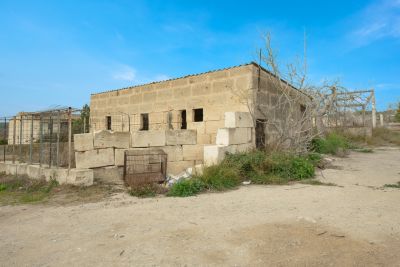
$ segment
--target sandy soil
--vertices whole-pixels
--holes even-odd
[[[217,266],[400,266],[400,189],[381,187],[385,184],[400,181],[400,151],[384,149],[369,154],[353,153],[347,158],[335,160],[336,168],[322,171],[319,175],[320,181],[336,183],[341,186],[317,186],[298,184],[287,186],[247,186],[230,192],[205,194],[188,198],[167,198],[139,199],[120,192],[99,202],[68,205],[56,205],[48,204],[0,207],[0,265],[7,266]]]

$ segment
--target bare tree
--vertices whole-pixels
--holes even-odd
[[[307,76],[307,65],[304,55],[303,62],[296,60],[294,62],[286,65],[284,69],[278,64],[277,57],[271,43],[271,37],[269,33],[265,37],[265,46],[263,50],[260,50],[260,64],[257,82],[254,88],[242,93],[241,98],[247,105],[253,119],[255,128],[261,127],[267,137],[264,145],[269,151],[284,150],[299,153],[306,152],[313,138],[321,134],[323,117],[327,115],[331,110],[334,97],[335,88],[337,82],[330,83],[326,82],[321,86],[313,86],[308,83]],[[266,70],[262,72],[262,68]]]

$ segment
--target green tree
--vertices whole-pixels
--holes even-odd
[[[85,104],[82,108],[80,118],[78,119],[73,120],[72,125],[72,130],[73,134],[82,133],[84,133],[84,129],[87,133],[89,130],[89,123],[90,113],[90,109],[89,105]],[[86,123],[85,127],[84,128],[84,123]]]
[[[397,106],[397,108],[395,116],[395,120],[396,122],[400,122],[400,101]]]

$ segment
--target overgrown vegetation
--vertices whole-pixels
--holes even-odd
[[[400,133],[391,130],[386,128],[374,128],[372,132],[372,137],[366,139],[366,143],[369,145],[376,145],[374,146],[381,145],[396,145],[400,146]]]
[[[397,108],[395,116],[395,120],[396,122],[400,122],[400,102],[398,103],[397,104]]]
[[[318,153],[336,155],[344,155],[347,151],[348,149],[352,147],[350,143],[347,138],[343,135],[336,132],[333,132],[328,134],[325,138],[321,137],[316,138],[312,140],[311,149],[314,151]]]
[[[0,145],[7,145],[8,143],[9,142],[5,139],[0,139]]]
[[[255,184],[286,184],[291,181],[297,181],[310,178],[314,176],[314,169],[321,159],[320,155],[312,154],[305,156],[298,156],[290,154],[284,154],[280,153],[268,154],[262,151],[253,151],[247,153],[229,154],[220,164],[208,167],[203,170],[203,174],[195,176],[189,180],[183,180],[173,185],[169,191],[168,196],[172,196],[183,197],[195,195],[204,191],[222,191],[232,189],[237,187],[244,181],[250,181]]]
[[[50,195],[54,187],[58,186],[57,180],[51,180],[49,183],[44,180],[32,180],[25,177],[5,176],[7,177],[2,177],[0,184],[0,202],[4,204],[29,203],[38,202],[46,200]]]
[[[158,194],[162,193],[165,191],[160,185],[156,184],[141,184],[143,185],[138,185],[134,187],[130,187],[132,188],[128,191],[131,196],[134,196],[142,198],[153,197],[154,197]]]
[[[395,188],[399,188],[400,190],[400,181],[395,184],[385,184],[384,187]]]
[[[196,195],[206,189],[206,185],[199,179],[191,179],[187,180],[184,180],[180,181],[172,186],[167,194],[167,196],[180,197],[184,197]]]

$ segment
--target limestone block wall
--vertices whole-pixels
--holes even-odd
[[[248,111],[248,106],[241,100],[243,93],[253,88],[253,64],[249,64],[232,68],[155,83],[96,94],[92,94],[90,103],[91,113],[91,122],[92,132],[107,129],[107,116],[111,116],[111,131],[139,131],[142,125],[141,114],[148,114],[150,131],[180,130],[182,125],[182,110],[186,111],[187,130],[197,130],[197,137],[196,144],[215,144],[218,129],[224,127],[224,113],[230,111]],[[203,109],[203,117],[201,121],[194,121],[194,109]]]
[[[118,181],[122,184],[122,169],[124,165],[124,153],[128,150],[134,150],[150,148],[158,148],[164,151],[168,155],[167,160],[167,174],[177,175],[188,168],[198,165],[203,165],[206,160],[208,165],[218,163],[223,157],[225,152],[235,153],[245,151],[254,148],[254,131],[251,120],[249,113],[243,112],[228,112],[224,114],[224,127],[218,128],[216,135],[216,142],[212,145],[199,142],[199,133],[195,130],[155,130],[126,132],[100,131],[92,133],[74,135],[75,156],[77,168],[86,168],[93,169],[95,178],[108,182],[114,182]]]
[[[122,184],[122,170],[124,163],[124,155],[125,151],[132,149],[161,148],[168,156],[167,173],[176,175],[188,168],[203,163],[203,144],[197,144],[197,132],[194,130],[157,130],[125,132],[116,132],[103,130],[98,132],[74,135],[75,140],[74,147],[77,168],[86,168],[93,169],[95,178],[108,182],[114,182],[118,181]]]
[[[231,154],[249,151],[255,148],[255,133],[253,125],[253,119],[248,112],[225,112],[224,128],[219,128],[217,132],[216,143],[215,145],[206,145],[204,148],[203,160],[205,166],[208,166],[220,163],[225,157],[227,153],[231,153]]]

